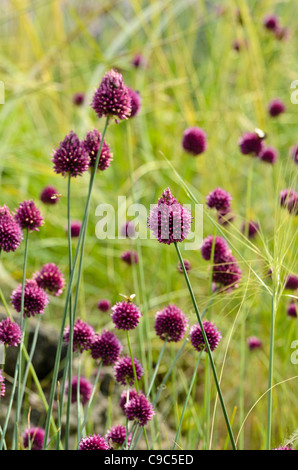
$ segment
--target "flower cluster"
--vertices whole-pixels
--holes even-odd
[[[49,298],[45,292],[42,288],[38,286],[37,282],[33,279],[27,280],[24,286],[24,306],[23,315],[29,317],[37,315],[43,314],[45,309],[49,302]],[[22,296],[22,286],[21,284],[11,293],[11,302],[15,310],[19,313],[21,312]]]
[[[54,164],[54,170],[57,174],[61,174],[63,176],[67,176],[74,177],[81,176],[84,172],[88,170],[89,166],[90,159],[88,154],[82,143],[76,133],[72,131],[70,132],[59,145],[59,147],[54,151],[52,161]]]
[[[155,318],[155,322],[154,327],[157,335],[163,340],[167,339],[170,342],[177,342],[181,340],[184,336],[186,332],[188,325],[188,320],[185,314],[175,305],[169,305],[156,313]]]
[[[22,240],[23,236],[21,227],[17,221],[15,221],[8,208],[5,204],[4,206],[0,207],[0,251],[2,250],[6,252],[14,252],[19,246]]]
[[[17,323],[13,321],[9,318],[6,318],[0,322],[0,343],[3,343],[5,346],[10,347],[16,347],[21,343],[22,335],[22,331],[20,327]]]
[[[286,208],[290,214],[295,216],[298,215],[298,194],[295,190],[291,189],[285,189],[280,192],[280,203],[281,207]]]
[[[219,343],[222,337],[221,333],[220,333],[215,325],[207,320],[202,323],[211,351],[215,350]],[[198,323],[192,327],[190,331],[190,339],[193,347],[198,351],[205,350],[203,351],[207,352],[207,347],[205,343],[203,334],[200,326]]]
[[[77,401],[78,386],[79,388],[80,399],[83,405],[85,405],[89,400],[91,396],[92,390],[92,385],[89,380],[88,380],[84,377],[80,377],[79,381],[77,376],[73,376],[72,378],[71,387],[71,402],[74,403]],[[67,382],[65,390],[65,393],[67,396],[68,392],[69,384]]]
[[[92,326],[78,318],[75,322],[73,330],[73,352],[77,351],[82,352],[91,348],[94,336],[94,330]],[[69,344],[70,338],[70,327],[66,326],[64,330],[63,338],[66,343]]]
[[[49,263],[44,265],[40,271],[34,276],[35,282],[36,280],[37,285],[46,291],[55,296],[60,296],[63,290],[65,283],[64,277],[58,267],[53,263]]]
[[[142,314],[137,306],[129,300],[127,300],[120,302],[116,303],[112,308],[112,312],[111,316],[114,324],[117,329],[128,331],[129,330],[135,329],[139,322]]]
[[[104,366],[114,365],[119,358],[120,354],[122,351],[123,347],[119,339],[110,331],[105,330],[100,334],[95,334],[91,346],[91,355],[93,359],[97,360],[101,360]]]
[[[35,231],[39,231],[39,228],[44,224],[44,220],[39,210],[36,206],[32,199],[29,201],[25,201],[22,203],[20,203],[18,208],[16,211],[14,218],[15,220],[20,226],[23,230],[27,230],[30,232]]]

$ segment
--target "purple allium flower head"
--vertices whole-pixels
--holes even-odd
[[[206,238],[203,241],[201,248],[202,257],[207,261],[211,260],[212,251],[213,249],[214,255],[214,262],[218,262],[224,259],[228,253],[232,253],[227,243],[224,238],[217,236],[215,238],[211,235]]]
[[[277,160],[279,155],[277,150],[272,147],[269,146],[264,148],[263,149],[260,153],[259,156],[261,160],[267,163],[272,164],[276,163]]]
[[[145,67],[147,65],[147,61],[142,54],[138,53],[133,57],[132,61],[132,65],[137,68],[141,67]]]
[[[280,192],[280,203],[281,207],[286,208],[290,214],[295,216],[298,215],[298,193],[292,189],[285,189]]]
[[[24,317],[29,317],[41,314],[43,314],[45,309],[49,302],[49,298],[45,292],[42,288],[38,286],[35,280],[31,279],[26,281],[24,288]],[[12,293],[11,298],[11,302],[16,311],[19,313],[21,312],[22,284],[20,284]]]
[[[186,271],[189,272],[191,269],[191,265],[190,261],[186,260],[183,260],[183,263]],[[181,273],[184,273],[183,268],[180,262],[179,262],[177,266],[177,270]]]
[[[60,143],[58,148],[54,150],[52,161],[54,164],[54,171],[58,174],[62,174],[62,176],[68,175],[74,177],[81,176],[84,172],[88,170],[89,166],[89,156],[79,139],[76,133],[70,130],[70,133],[65,136],[64,140]]]
[[[166,340],[170,342],[177,342],[181,340],[184,336],[186,332],[189,323],[187,318],[185,314],[175,305],[169,305],[156,313],[155,318],[155,322],[154,326],[156,334],[163,340]]]
[[[152,231],[155,238],[161,243],[169,244],[177,242],[182,242],[187,236],[190,230],[192,219],[191,212],[173,197],[169,188],[167,188],[159,199],[158,204],[153,206],[148,217],[148,228]]]
[[[4,398],[5,394],[5,381],[4,377],[2,373],[2,371],[0,368],[0,399]]]
[[[114,116],[121,120],[129,118],[131,113],[131,101],[129,93],[121,74],[114,70],[111,70],[105,74],[99,86],[94,95],[91,105],[99,118],[106,116]]]
[[[133,398],[129,400],[125,407],[125,415],[129,421],[136,421],[139,426],[145,426],[152,418],[155,414],[154,408],[148,399],[143,393],[139,393],[138,395]]]
[[[79,106],[83,104],[85,99],[85,94],[81,92],[76,92],[73,96],[72,100],[73,102],[76,106]]]
[[[2,250],[6,252],[13,252],[17,249],[21,242],[23,237],[22,230],[20,226],[13,218],[7,206],[5,205],[0,208],[0,251]]]
[[[82,438],[79,443],[79,450],[85,451],[104,450],[110,450],[110,448],[105,438],[100,435],[96,434],[94,434]]]
[[[298,276],[297,276],[293,274],[289,274],[286,279],[285,286],[286,289],[293,290],[297,290],[298,288]]]
[[[134,384],[135,380],[132,362],[131,358],[128,356],[124,356],[119,358],[114,367],[115,378],[117,382],[125,386],[128,385],[132,386]],[[137,380],[139,381],[143,375],[144,371],[142,366],[140,362],[134,357],[134,363],[136,374]]]
[[[296,304],[293,302],[291,302],[288,307],[287,310],[287,315],[293,318],[297,318],[298,314],[298,310]]]
[[[55,296],[58,296],[62,294],[65,283],[65,280],[63,275],[57,266],[53,263],[48,263],[43,266],[39,273],[34,276],[34,278],[38,286],[42,288],[46,291]]]
[[[256,132],[252,132],[254,133],[246,133],[240,138],[238,142],[240,149],[241,153],[245,155],[249,155],[258,156],[262,150],[263,148],[263,141]]]
[[[119,405],[123,412],[125,413],[125,407],[127,402],[138,395],[136,390],[134,389],[129,389],[128,394],[128,401],[127,398],[127,390],[123,390],[123,392],[121,393]]]
[[[182,146],[185,151],[195,156],[196,156],[204,152],[207,148],[207,139],[206,134],[201,128],[195,127],[190,127],[185,130],[183,134],[182,142]]]
[[[137,116],[140,111],[141,107],[141,98],[139,92],[127,87],[128,92],[130,97],[131,103],[131,111],[130,118]]]
[[[127,331],[130,330],[135,329],[139,322],[142,315],[139,309],[135,304],[128,300],[124,300],[124,301],[116,303],[112,308],[112,315],[111,313],[112,320],[116,328]]]
[[[98,302],[97,307],[100,311],[105,312],[109,311],[111,307],[111,302],[108,300],[106,299],[102,299]]]
[[[238,288],[238,282],[240,281],[242,273],[240,269],[234,256],[228,253],[224,260],[219,263],[214,265],[213,270],[213,276],[212,278],[213,282],[220,284],[226,287],[233,288]]]
[[[22,331],[20,327],[17,323],[13,321],[9,318],[6,318],[0,322],[0,343],[3,343],[5,346],[10,347],[16,347],[21,343],[22,335]]]
[[[138,256],[136,251],[131,251],[129,250],[122,253],[121,258],[125,263],[129,265],[136,264],[138,263]]]
[[[75,238],[79,237],[81,228],[81,222],[79,221],[74,221],[72,222],[71,222],[70,226],[71,238]]]
[[[262,343],[260,339],[255,336],[252,336],[247,339],[247,343],[250,350],[252,350],[259,349],[262,345]]]
[[[117,425],[116,426],[112,426],[107,432],[105,436],[106,441],[107,441],[111,448],[115,450],[120,449],[125,442],[126,440],[126,426]],[[127,444],[129,447],[132,438],[131,434],[129,434],[127,440]]]
[[[94,168],[98,155],[100,144],[101,146],[102,137],[101,132],[100,134],[96,128],[86,134],[85,140],[82,141],[82,145],[85,151],[89,157],[89,167]],[[98,170],[103,171],[109,167],[113,157],[109,146],[104,139],[102,146],[99,160],[98,165]]]
[[[114,365],[119,358],[120,354],[122,351],[123,347],[119,339],[112,332],[104,330],[101,334],[95,334],[91,346],[91,354],[92,358],[96,360],[100,359],[104,366]]]
[[[206,198],[206,202],[208,207],[210,208],[214,208],[219,212],[225,211],[230,209],[230,205],[232,198],[230,194],[221,188],[220,189],[219,187],[214,190],[210,192]]]
[[[270,15],[265,16],[263,20],[263,24],[265,27],[267,29],[271,31],[276,31],[279,26],[279,20],[277,16],[273,14],[268,14]]]
[[[93,341],[94,335],[94,330],[92,326],[78,318],[75,322],[73,332],[73,351],[78,351],[82,352],[90,349]],[[64,330],[63,339],[68,345],[70,337],[69,334],[70,333],[68,325]]]
[[[32,199],[29,201],[25,201],[22,203],[20,203],[18,209],[17,209],[14,217],[15,221],[19,224],[22,229],[28,229],[30,232],[35,231],[39,231],[39,228],[44,224],[44,220],[39,210],[34,203]]]
[[[90,381],[84,377],[80,377],[79,384],[80,399],[83,405],[85,405],[89,400],[90,399],[93,387]],[[78,377],[73,375],[72,379],[71,388],[71,402],[76,404],[77,400],[78,378]],[[68,386],[69,384],[67,382],[65,390],[65,394],[67,395],[68,391]]]
[[[210,349],[212,351],[217,347],[222,337],[221,333],[220,333],[215,325],[207,320],[203,321],[203,327],[209,343]],[[190,331],[190,339],[193,346],[197,351],[203,350],[207,353],[207,348],[205,344],[201,328],[198,323],[192,327]]]
[[[268,107],[268,111],[271,117],[275,117],[285,112],[286,110],[285,104],[280,100],[280,99],[276,98],[269,103]]]
[[[293,159],[296,164],[298,164],[298,143],[297,143],[291,147],[290,150],[290,155]]]
[[[32,450],[42,450],[44,441],[45,431],[43,428],[37,427],[33,427],[31,428],[26,430],[23,434],[23,445],[25,449],[29,448]]]
[[[244,235],[248,235],[249,240],[250,239],[254,238],[257,233],[259,232],[260,228],[258,223],[254,221],[249,221],[249,223],[248,224],[244,222],[243,223],[241,227],[241,231]]]
[[[46,186],[42,191],[40,195],[40,199],[44,204],[55,205],[59,200],[58,194],[59,194],[56,188],[52,186]]]

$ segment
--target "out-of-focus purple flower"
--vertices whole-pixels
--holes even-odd
[[[39,273],[34,276],[35,282],[36,280],[37,285],[54,296],[58,296],[62,294],[65,283],[65,280],[63,275],[58,267],[53,263],[48,263],[43,266]]]
[[[155,322],[154,326],[157,336],[164,341],[165,339],[169,342],[177,342],[181,340],[184,336],[186,332],[187,328],[189,324],[188,320],[185,314],[175,305],[169,305],[156,313],[155,318]]]
[[[80,106],[84,103],[85,99],[85,94],[82,92],[76,92],[73,96],[72,100],[73,102],[76,106]]]
[[[169,188],[167,188],[159,199],[158,204],[153,206],[148,217],[148,226],[157,240],[161,243],[168,244],[181,242],[186,238],[189,233],[192,221],[192,217],[190,211],[180,203],[173,197]]]
[[[274,32],[274,36],[275,34],[276,39],[281,40],[285,40],[289,38],[290,33],[288,28],[284,27],[280,26],[282,27],[278,27]]]
[[[72,223],[71,221],[70,228],[71,238],[75,238],[79,237],[81,228],[81,222],[79,221],[73,221]]]
[[[39,228],[44,224],[44,220],[39,210],[36,206],[32,199],[29,201],[25,201],[22,203],[20,203],[18,208],[16,211],[14,218],[15,220],[20,226],[24,230],[29,230],[30,232],[35,231],[39,231]]]
[[[148,399],[143,393],[139,393],[139,394],[130,400],[125,407],[125,415],[129,421],[136,421],[139,426],[144,426],[151,420],[155,413],[154,409],[152,405]]]
[[[10,252],[14,252],[19,246],[21,242],[23,237],[22,230],[18,222],[15,221],[8,208],[5,204],[4,206],[0,207],[0,251]]]
[[[109,445],[112,449],[117,450],[121,448],[126,441],[129,448],[129,446],[132,438],[131,434],[128,435],[127,442],[126,439],[126,426],[117,425],[116,426],[112,426],[107,432],[105,436],[105,438]]]
[[[55,205],[59,200],[59,193],[55,187],[51,186],[46,186],[42,191],[40,195],[40,199],[44,204]]]
[[[259,231],[260,229],[258,222],[252,221],[247,222],[249,223],[243,222],[243,223],[241,227],[241,232],[245,235],[247,235],[249,239],[250,239],[254,238]]]
[[[105,450],[110,450],[110,448],[105,438],[98,434],[94,434],[82,438],[79,443],[79,450],[84,451]]]
[[[276,15],[272,14],[268,14],[270,15],[266,15],[263,20],[263,24],[265,27],[267,29],[271,31],[276,31],[279,27],[279,19]]]
[[[137,68],[141,67],[144,68],[147,66],[147,61],[145,57],[142,54],[138,53],[136,54],[135,54],[132,60],[132,65]]]
[[[293,302],[291,302],[288,307],[287,310],[287,315],[293,318],[297,318],[298,314],[298,310],[296,304]]]
[[[269,103],[268,108],[268,113],[269,113],[271,117],[276,117],[285,112],[286,110],[285,104],[280,100],[281,99],[276,98]]]
[[[217,215],[218,217],[218,222],[219,224],[224,226],[229,224],[230,223],[235,219],[235,215],[232,213],[230,209],[222,211],[219,211]]]
[[[207,320],[203,321],[203,327],[209,343],[210,349],[212,351],[217,347],[222,337],[221,333],[220,333],[215,325]],[[192,327],[190,331],[190,339],[193,346],[199,352],[203,350],[207,353],[207,347],[205,344],[204,339],[200,325],[198,323]]]
[[[92,326],[78,318],[75,322],[73,332],[73,351],[78,351],[82,352],[91,348],[94,336],[94,330]],[[64,330],[63,338],[66,343],[69,344],[70,336],[70,329],[67,325]]]
[[[131,111],[130,118],[137,116],[139,114],[141,107],[141,97],[138,91],[136,91],[128,87],[127,87],[129,94],[131,102]]]
[[[111,313],[112,320],[116,328],[127,331],[130,330],[135,329],[139,322],[142,314],[137,306],[130,301],[126,300],[121,302],[116,303],[112,308],[112,315]]]
[[[87,132],[85,139],[82,141],[82,145],[85,151],[89,158],[89,167],[94,168],[98,155],[100,144],[101,146],[102,137],[101,132],[100,134],[96,128],[92,131]],[[100,155],[98,163],[98,170],[103,171],[107,169],[110,165],[113,156],[109,146],[104,139],[102,146]]]
[[[43,289],[37,285],[36,281],[32,279],[33,280],[27,280],[24,287],[24,311],[23,315],[29,317],[41,314],[43,314],[45,309],[49,302],[49,298]],[[22,284],[20,284],[12,293],[11,298],[11,302],[15,310],[19,313],[21,312]]]
[[[123,390],[123,392],[121,393],[119,405],[123,412],[125,412],[125,407],[127,402],[138,395],[135,389],[130,389],[128,392],[128,397],[127,396],[127,390]],[[127,401],[127,397],[128,399]]]
[[[261,341],[258,337],[254,336],[252,336],[247,339],[247,343],[250,350],[253,350],[258,349],[262,346],[262,342]]]
[[[226,191],[221,188],[218,187],[210,192],[207,196],[206,199],[206,203],[209,208],[213,208],[220,212],[229,210],[232,198],[230,194]]]
[[[290,155],[293,159],[296,164],[298,164],[298,143],[297,143],[291,147],[290,150]]]
[[[285,288],[291,290],[297,290],[298,288],[298,276],[297,276],[293,274],[289,274],[286,279],[285,282]]]
[[[219,262],[225,259],[226,255],[231,252],[230,248],[224,238],[217,236],[215,238],[211,235],[203,240],[201,248],[202,257],[207,261],[211,260],[212,252],[213,249],[213,259],[215,262]]]
[[[298,215],[298,193],[292,189],[285,189],[280,192],[280,201],[281,207],[286,208],[290,214],[295,216]]]
[[[188,272],[191,270],[191,264],[189,260],[184,260],[183,262],[185,270]],[[179,262],[177,266],[177,270],[181,273],[184,273],[183,268],[180,262]]]
[[[6,389],[5,384],[5,379],[2,373],[2,371],[0,368],[0,399],[4,398]]]
[[[262,161],[267,163],[272,164],[276,163],[277,160],[279,155],[277,150],[272,147],[269,146],[264,148],[263,149],[260,153],[259,156]]]
[[[68,176],[73,177],[81,176],[84,172],[88,170],[89,166],[89,156],[86,151],[75,132],[71,131],[65,136],[64,140],[60,143],[58,148],[54,150],[52,157],[52,161],[54,164],[54,171],[58,174],[62,174],[62,176],[70,175]]]
[[[79,383],[79,387],[80,399],[83,405],[85,405],[89,400],[91,396],[92,390],[92,385],[89,380],[84,377],[80,377]],[[73,375],[72,379],[71,388],[71,402],[76,404],[77,400],[78,382],[78,377]],[[69,386],[68,382],[66,385],[65,392],[66,396],[68,393],[68,384]]]
[[[182,144],[183,149],[187,152],[195,156],[196,156],[204,152],[207,148],[207,139],[206,134],[201,128],[195,127],[190,127],[184,131],[183,135]]]
[[[128,356],[123,356],[118,360],[114,366],[115,379],[119,383],[125,386],[127,385],[131,386],[134,384],[135,380],[132,362],[131,358]],[[136,377],[139,382],[144,373],[143,367],[139,361],[134,357],[134,364],[136,373]]]
[[[132,238],[135,234],[135,230],[134,223],[131,221],[126,221],[128,222],[124,223],[121,229],[121,233],[123,237],[130,238]]]
[[[108,300],[106,299],[102,299],[98,302],[97,307],[100,311],[105,312],[109,311],[111,307],[111,302]]]
[[[228,253],[224,260],[214,265],[212,279],[214,283],[233,289],[238,287],[238,284],[241,279],[242,272],[241,271],[234,256]]]
[[[0,322],[0,343],[3,343],[5,346],[10,347],[16,347],[21,343],[22,335],[22,331],[20,327],[17,323],[13,321],[9,318],[6,318]]]
[[[91,355],[93,359],[97,360],[101,360],[104,366],[114,365],[119,358],[120,354],[122,351],[123,347],[120,341],[112,332],[105,330],[100,334],[95,334],[91,346]]]
[[[120,120],[129,119],[131,112],[131,102],[129,93],[121,74],[114,70],[111,70],[105,74],[98,88],[95,92],[91,105],[99,118],[104,116],[108,117],[114,116]]]
[[[121,258],[125,263],[129,265],[136,264],[138,263],[138,255],[136,251],[127,250],[121,254]]]
[[[245,155],[259,156],[264,146],[263,141],[256,132],[251,132],[253,133],[246,133],[239,139],[238,144],[240,148],[241,153]]]
[[[26,430],[23,434],[23,444],[24,448],[28,448],[31,450],[38,450],[38,451],[42,450],[44,441],[45,431],[43,428],[37,427],[33,427],[31,428]]]

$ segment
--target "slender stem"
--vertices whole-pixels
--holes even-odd
[[[96,171],[91,173],[90,180],[89,189],[86,202],[82,223],[77,245],[73,261],[72,270],[70,274],[69,282],[67,287],[65,304],[62,319],[59,339],[58,342],[54,367],[51,387],[49,399],[48,411],[45,424],[45,435],[43,449],[45,449],[48,436],[55,391],[59,369],[59,364],[60,362],[64,330],[69,301],[73,284],[74,276],[79,254],[84,231],[88,221],[91,197]],[[109,120],[107,116],[102,134],[102,138],[98,152],[97,158],[95,164],[95,168],[97,168],[103,143]]]
[[[139,389],[137,376],[136,371],[133,354],[132,355],[132,350],[129,337],[129,333],[127,330],[126,332],[128,347],[131,359],[133,371],[134,377],[135,387],[136,389],[138,395],[139,393]]]
[[[166,338],[160,351],[160,353],[156,364],[155,369],[153,373],[152,378],[149,385],[146,396],[148,397],[149,396],[153,385],[159,368],[160,363],[164,353],[167,343],[168,339]]]
[[[77,443],[79,443],[81,438],[81,412],[80,414],[81,408],[80,390],[80,386],[81,366],[81,352],[82,351],[78,350],[78,361],[77,380],[77,391],[76,395],[77,413]]]
[[[267,427],[266,446],[266,450],[271,450],[271,443],[272,421],[272,404],[273,376],[274,354],[274,344],[275,322],[276,303],[275,292],[275,288],[273,285],[272,303],[271,314],[270,337],[270,345],[269,360],[268,383],[268,393],[267,416]]]
[[[187,274],[181,254],[180,250],[176,242],[175,247],[182,267],[185,278],[189,291],[199,324],[210,361],[211,366],[216,386],[221,405],[225,420],[226,424],[229,434],[232,446],[234,450],[237,450],[233,434],[227,413],[219,382],[218,379],[214,362],[210,347],[202,322],[194,294]]]
[[[144,426],[142,427],[145,440],[147,449],[148,451],[150,448],[148,441],[146,430]]]
[[[102,368],[102,362],[100,362],[95,380],[93,386],[92,392],[86,407],[84,417],[81,428],[82,430],[82,434],[85,433],[85,427],[89,410],[93,401],[96,389],[99,379]]]

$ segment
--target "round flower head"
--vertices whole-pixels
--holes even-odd
[[[126,440],[126,427],[124,426],[118,425],[110,428],[107,432],[105,436],[105,438],[110,447],[115,450],[120,449],[125,442]],[[129,448],[132,436],[129,433],[127,440],[127,444]]]
[[[271,31],[276,31],[279,26],[279,20],[277,16],[272,14],[268,14],[270,15],[265,16],[264,20],[263,18],[263,23],[266,29],[270,30]]]
[[[128,250],[122,253],[121,258],[125,263],[129,265],[136,264],[138,263],[138,257],[137,252]]]
[[[135,229],[134,224],[132,221],[128,221],[122,226],[121,233],[123,237],[130,238],[134,236],[135,234]]]
[[[85,405],[89,400],[90,399],[93,387],[91,383],[84,377],[80,377],[79,386],[80,399],[83,405]],[[77,400],[78,378],[77,376],[73,376],[75,377],[72,377],[71,390],[71,402],[76,404]],[[65,394],[67,395],[68,391],[68,384],[67,382],[65,390]]]
[[[215,238],[211,235],[206,238],[203,241],[201,248],[202,257],[207,261],[211,260],[212,252],[213,249],[213,258],[215,262],[221,261],[225,258],[227,254],[231,252],[230,248],[224,238],[217,236]]]
[[[72,221],[74,222],[71,222],[70,226],[71,238],[75,238],[79,237],[81,228],[81,222],[77,221]]]
[[[74,94],[72,100],[74,105],[75,104],[76,106],[80,106],[84,103],[85,99],[85,94],[81,92],[78,92]]]
[[[296,164],[298,164],[298,143],[295,144],[295,145],[290,148],[290,155]]]
[[[42,288],[46,291],[55,296],[59,296],[62,292],[65,284],[65,281],[63,275],[57,266],[53,263],[48,263],[43,266],[40,272],[36,274],[34,278],[38,286]]]
[[[101,360],[104,366],[114,365],[119,358],[120,354],[122,351],[123,347],[119,339],[111,332],[105,330],[100,334],[96,334],[93,339],[91,346],[91,355],[93,359],[97,360]]]
[[[260,228],[258,223],[250,220],[248,224],[244,222],[242,225],[241,230],[243,234],[248,236],[249,240],[250,239],[254,238],[257,233],[258,233]]]
[[[287,310],[287,315],[293,318],[297,318],[298,314],[297,308],[295,303],[293,302],[291,302],[288,307]]]
[[[45,292],[42,288],[38,286],[35,280],[27,280],[24,287],[24,317],[29,317],[41,314],[43,314],[45,309],[49,302],[49,298]],[[11,298],[11,302],[16,311],[19,313],[21,312],[22,284],[20,284],[12,293]]]
[[[155,323],[154,327],[157,335],[163,340],[166,340],[170,342],[177,342],[181,340],[184,336],[186,332],[188,325],[188,320],[185,314],[175,305],[169,305],[155,314]]]
[[[132,362],[131,358],[128,356],[123,356],[118,360],[114,366],[115,379],[119,383],[125,386],[128,385],[132,386],[134,384],[135,380]],[[144,373],[143,368],[139,361],[134,357],[134,364],[136,373],[136,377],[139,382]]]
[[[95,92],[91,105],[99,118],[106,116],[114,116],[120,120],[129,119],[131,112],[131,101],[129,93],[121,74],[114,70],[111,70],[105,74],[98,88]]]
[[[22,229],[28,229],[30,232],[35,231],[39,231],[39,228],[44,224],[44,220],[39,210],[35,205],[32,200],[30,201],[25,201],[22,203],[20,203],[14,217],[15,221],[20,225]]]
[[[191,265],[190,261],[186,260],[183,261],[183,262],[185,270],[188,272],[191,270]],[[179,262],[177,266],[177,270],[181,273],[184,273],[183,268],[180,262]]]
[[[221,188],[216,188],[216,189],[210,192],[206,199],[207,206],[210,208],[213,208],[220,212],[225,211],[230,209],[230,205],[232,198],[230,194]]]
[[[28,448],[31,450],[42,450],[44,441],[45,431],[45,430],[39,427],[33,427],[31,428],[26,430],[23,435],[23,444],[24,448]]]
[[[0,399],[4,398],[5,394],[5,380],[2,373],[2,371],[0,368]]]
[[[252,350],[259,349],[262,345],[262,343],[260,339],[255,336],[252,336],[247,339],[247,343],[250,350]]]
[[[90,350],[94,336],[94,329],[87,323],[78,318],[75,322],[73,332],[73,351],[78,351],[82,352],[85,350]],[[63,339],[68,345],[70,337],[69,333],[69,326],[64,329]]]
[[[125,330],[126,331],[134,329],[138,324],[142,315],[142,314],[137,306],[129,300],[126,300],[121,302],[116,303],[112,308],[112,312],[111,316],[114,324],[117,329]]]
[[[238,144],[242,153],[242,154],[247,155],[258,156],[262,150],[263,148],[263,141],[256,132],[252,132],[254,133],[246,133],[239,139]]]
[[[7,319],[1,321],[0,324],[0,343],[3,343],[5,346],[10,347],[16,347],[21,343],[22,335],[22,331],[20,327],[17,323],[13,321],[9,318],[5,318]]]
[[[94,168],[98,154],[102,139],[102,135],[95,129],[87,133],[84,141],[83,139],[82,145],[85,151],[89,157],[89,167]],[[102,146],[100,155],[98,163],[98,170],[103,171],[107,169],[110,165],[112,158],[112,154],[108,145],[104,139]]]
[[[205,151],[207,147],[207,140],[205,132],[201,129],[197,127],[190,127],[184,131],[183,135],[182,144],[183,149],[187,152],[195,156],[199,155]]]
[[[152,231],[155,238],[161,243],[169,244],[177,242],[181,242],[186,238],[189,233],[192,221],[192,217],[190,211],[180,203],[173,197],[169,188],[163,192],[162,196],[159,200],[157,205],[154,205],[150,212],[148,220],[148,228]]]
[[[285,112],[286,108],[284,104],[281,100],[276,98],[271,101],[268,106],[268,113],[269,113],[271,117],[276,117]]]
[[[238,282],[240,281],[242,272],[241,271],[234,256],[228,253],[224,260],[217,264],[213,268],[213,274],[212,279],[214,283],[220,284],[226,287],[233,288],[238,288]]]
[[[128,92],[130,97],[131,103],[131,111],[130,118],[135,117],[139,113],[141,106],[141,98],[139,92],[131,89],[132,88],[127,87]]]
[[[59,145],[59,147],[54,151],[52,161],[54,164],[54,171],[58,174],[62,174],[62,176],[69,175],[70,177],[74,177],[81,176],[84,172],[88,170],[89,166],[89,157],[78,137],[77,134],[72,131],[70,132]]]
[[[110,301],[105,299],[102,299],[98,302],[97,307],[100,311],[105,312],[109,311],[111,307],[111,303]]]
[[[101,437],[103,436],[97,434],[93,434],[85,437],[80,440],[79,445],[79,450],[85,451],[102,450],[109,450],[110,448],[104,437]]]
[[[46,186],[42,191],[40,195],[40,200],[45,204],[54,205],[59,201],[58,192],[53,186]]]
[[[281,207],[283,207],[287,209],[289,213],[293,215],[297,215],[298,213],[298,193],[292,189],[285,189],[280,192],[280,201]]]
[[[262,161],[271,164],[275,164],[278,159],[278,151],[272,147],[268,147],[270,146],[263,148],[264,149],[260,152],[259,156]]]
[[[297,290],[298,288],[298,276],[294,275],[295,274],[291,274],[287,276],[285,284],[285,288],[291,290]]]
[[[203,323],[203,327],[209,343],[210,349],[212,351],[217,347],[222,337],[216,326],[209,321],[205,320]],[[190,339],[193,346],[197,351],[203,350],[207,353],[207,348],[205,344],[204,339],[200,325],[196,324],[191,328],[190,333]]]
[[[140,393],[128,402],[125,407],[125,415],[129,421],[136,421],[139,426],[144,426],[151,420],[155,413],[152,405],[148,399],[144,394]]]
[[[127,390],[123,390],[123,392],[121,393],[119,405],[123,412],[125,413],[125,407],[128,401],[130,400],[138,395],[135,389],[130,389],[128,392],[128,400],[127,399]]]
[[[4,205],[3,207],[0,207],[0,251],[13,252],[17,249],[21,242],[23,237],[22,231],[20,226],[13,218],[7,206]]]

